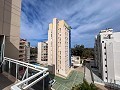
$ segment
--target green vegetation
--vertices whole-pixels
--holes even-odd
[[[37,56],[37,47],[33,47],[35,48],[31,47],[30,50],[30,59],[32,60],[36,60]]]
[[[31,46],[30,50],[30,54],[37,54],[37,47],[33,48]]]
[[[82,84],[75,85],[74,88],[73,86],[71,90],[98,90],[98,88],[92,83],[90,84],[85,80],[84,79]]]
[[[79,56],[82,58],[93,58],[94,56],[94,49],[92,48],[85,48],[84,45],[77,45],[77,43],[74,47],[74,48],[71,49],[71,51],[72,55]]]

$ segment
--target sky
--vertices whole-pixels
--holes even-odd
[[[46,41],[48,36],[48,27],[49,23],[51,23],[53,18],[57,18],[61,20],[65,20],[72,28],[71,33],[71,43],[72,47],[77,44],[82,44],[86,46],[84,47],[93,48],[94,46],[94,41],[95,35],[97,35],[101,29],[102,30],[108,28],[113,28],[113,32],[120,31],[120,0],[22,0],[21,13],[21,33],[20,37],[26,39],[30,42],[31,46],[37,46],[38,41],[39,42]]]

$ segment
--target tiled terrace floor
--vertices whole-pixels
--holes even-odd
[[[14,83],[10,80],[4,75],[0,73],[0,90],[10,90],[10,86]]]
[[[69,76],[65,79],[61,78],[57,76],[56,76],[53,78],[57,81],[56,82],[53,86],[52,88],[56,90],[71,90],[71,88],[75,85],[79,84],[83,82],[83,73],[81,72],[76,71],[72,71]]]

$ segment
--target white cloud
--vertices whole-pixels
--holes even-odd
[[[73,29],[72,30],[72,46],[77,43],[85,44],[88,47],[93,47],[94,41],[94,37],[97,32],[98,34],[98,30],[106,28],[109,28],[105,26],[110,26],[114,28],[116,27],[120,27],[115,25],[116,23],[120,23],[120,16],[119,18],[120,12],[120,0],[30,0],[23,0],[22,8],[23,12],[22,11],[21,28],[21,37],[27,39],[31,41],[32,45],[37,45],[38,40],[39,41],[42,41],[47,39],[48,24],[51,22],[52,22],[52,18],[56,17],[60,19],[65,19]],[[86,44],[88,43],[88,39],[91,41],[90,44]],[[76,36],[78,36],[77,40],[76,37]],[[114,21],[115,23],[112,22]],[[120,30],[115,30],[118,31]]]

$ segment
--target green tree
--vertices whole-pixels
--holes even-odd
[[[94,49],[92,48],[85,48],[84,45],[78,45],[76,44],[71,50],[71,54],[75,56],[80,56],[82,58],[93,58],[94,56]]]
[[[31,46],[30,50],[30,54],[37,54],[37,47],[32,48]]]
[[[77,43],[74,47],[74,48],[71,49],[71,51],[72,55],[79,56],[81,57],[84,50],[84,45],[77,45]]]
[[[90,84],[84,79],[82,84],[76,85],[74,87],[73,86],[71,90],[98,90],[98,88],[92,83]]]

